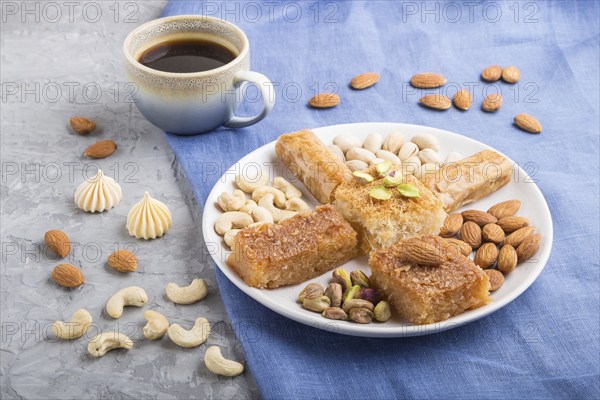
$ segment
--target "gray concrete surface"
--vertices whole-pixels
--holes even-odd
[[[0,272],[1,349],[0,374],[1,399],[169,398],[256,398],[258,394],[249,371],[236,378],[215,377],[203,364],[204,350],[211,345],[222,345],[224,355],[244,361],[244,354],[230,328],[208,259],[201,257],[202,241],[198,207],[161,131],[147,123],[127,97],[131,90],[125,83],[120,54],[121,43],[128,32],[138,25],[159,15],[164,2],[10,2],[2,1],[1,72],[2,87],[1,116],[1,220],[2,260]],[[88,355],[86,337],[72,341],[56,341],[49,328],[54,320],[65,320],[81,306],[89,310],[94,319],[88,338],[100,331],[119,330],[135,339],[132,351],[116,350],[97,360]],[[152,342],[143,339],[143,310],[156,309],[173,321],[190,328],[197,316],[206,316],[213,326],[208,342],[195,349],[180,349],[167,338]],[[129,236],[125,228],[127,212],[146,190],[169,206],[175,220],[167,236],[153,241],[141,241]],[[125,197],[115,209],[94,216],[76,208],[72,193],[85,177],[93,175],[98,166],[120,183]],[[150,304],[143,308],[130,308],[116,321],[104,313],[105,302],[118,288],[139,285],[147,290]],[[207,279],[210,289],[207,299],[194,305],[178,306],[169,302],[163,292],[168,281],[185,285],[195,277]],[[50,280],[51,269],[60,262],[69,262],[81,268],[87,283],[76,289],[63,289]],[[58,228],[69,234],[74,249],[65,261],[53,257],[42,244],[45,231]],[[126,275],[115,272],[106,265],[107,256],[117,248],[134,249],[139,259],[138,271]],[[102,139],[114,139],[120,148],[111,157],[96,161],[85,158],[81,153],[89,144]],[[89,116],[98,122],[99,130],[86,137],[74,135],[67,126],[71,115]]]

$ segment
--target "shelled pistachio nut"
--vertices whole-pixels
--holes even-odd
[[[326,309],[330,307],[330,299],[325,295],[317,297],[311,298],[305,298],[303,302],[303,307],[308,310],[321,313]]]

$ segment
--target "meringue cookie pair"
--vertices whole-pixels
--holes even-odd
[[[172,223],[172,216],[167,206],[163,203],[150,197],[149,193],[145,192],[143,199],[134,205],[128,213],[126,227],[130,235],[134,236],[139,239],[154,239],[161,236],[168,231]],[[122,198],[122,191],[120,185],[113,179],[105,175],[99,169],[94,177],[83,182],[77,189],[74,196],[75,203],[84,211],[93,213],[106,211],[117,206]]]

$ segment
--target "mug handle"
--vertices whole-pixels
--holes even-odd
[[[275,94],[273,86],[269,79],[265,76],[259,73],[251,71],[240,71],[235,74],[233,81],[234,86],[237,90],[241,86],[243,82],[249,82],[257,86],[261,92],[263,100],[263,109],[257,116],[245,117],[234,116],[223,125],[230,128],[240,128],[252,125],[262,120],[273,108],[275,100]]]

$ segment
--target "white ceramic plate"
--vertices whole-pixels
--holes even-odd
[[[224,262],[229,252],[221,237],[214,230],[215,221],[221,213],[216,204],[217,197],[223,192],[230,192],[235,189],[233,181],[236,173],[253,174],[258,166],[273,176],[282,176],[296,183],[304,191],[304,197],[311,206],[317,206],[317,202],[298,180],[287,171],[275,153],[274,141],[246,155],[228,170],[214,187],[207,199],[203,214],[203,234],[210,253],[219,268],[238,288],[257,301],[275,312],[301,323],[321,329],[344,334],[369,337],[395,337],[423,335],[447,330],[482,318],[503,307],[524,292],[535,280],[541,272],[549,257],[552,245],[553,231],[551,216],[546,202],[541,192],[534,182],[520,167],[516,168],[511,182],[493,194],[466,207],[484,210],[501,201],[520,198],[522,205],[517,215],[527,217],[542,235],[541,247],[534,260],[521,264],[508,276],[501,288],[492,294],[494,301],[483,307],[469,311],[443,322],[426,325],[414,325],[395,317],[385,323],[358,324],[350,322],[327,320],[319,314],[303,309],[296,301],[299,291],[310,282],[318,282],[327,287],[331,277],[329,272],[302,284],[274,289],[257,289],[249,286]],[[328,145],[337,134],[353,135],[362,139],[374,131],[384,135],[397,130],[403,132],[407,141],[415,134],[428,133],[437,137],[441,145],[440,154],[443,158],[451,151],[457,151],[465,157],[490,147],[482,143],[455,133],[429,127],[396,123],[357,123],[316,128],[312,131]],[[351,261],[342,266],[348,270],[360,269],[370,275],[370,270],[365,256]]]

